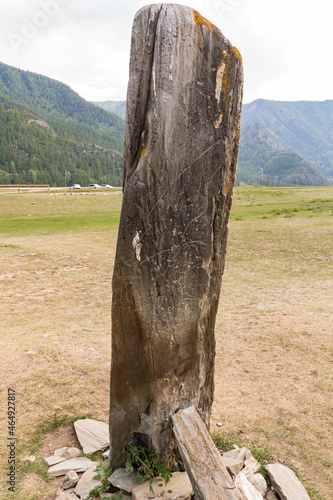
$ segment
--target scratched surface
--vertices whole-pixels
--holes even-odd
[[[240,54],[216,27],[191,8],[168,4],[157,4],[142,8],[136,15],[133,25],[124,146],[124,193],[113,279],[111,394],[110,428],[113,466],[123,465],[122,449],[135,437],[156,451],[163,461],[174,468],[178,467],[175,456],[176,445],[172,434],[170,416],[176,409],[194,405],[208,427],[213,398],[215,341],[214,327],[224,265],[228,225],[238,154],[243,78]]]

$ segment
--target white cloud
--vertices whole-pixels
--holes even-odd
[[[150,2],[139,0],[59,0],[3,0],[0,7],[0,60],[5,63],[43,74],[68,84],[88,100],[125,99],[127,86],[131,27],[136,10]],[[245,71],[245,102],[261,97],[280,100],[332,98],[329,57],[333,48],[330,23],[332,18],[331,5],[324,0],[282,0],[278,1],[256,0],[185,0],[184,3],[198,10],[215,24],[242,53]]]

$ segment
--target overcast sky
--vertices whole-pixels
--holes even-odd
[[[126,96],[131,27],[135,12],[141,7],[152,2],[141,0],[0,0],[0,62],[45,75],[65,83],[87,100],[124,100]],[[183,4],[194,8],[220,28],[224,34],[239,50],[243,56],[245,75],[244,102],[250,102],[258,98],[278,100],[324,100],[333,98],[332,81],[333,74],[332,65],[333,41],[332,33],[333,3],[327,0],[184,0]]]

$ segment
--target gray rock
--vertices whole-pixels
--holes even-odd
[[[245,500],[262,500],[262,496],[260,492],[250,483],[245,475],[241,472],[235,477],[235,484],[238,489],[243,496]]]
[[[155,478],[152,485],[154,493],[150,493],[149,482],[143,483],[132,490],[132,500],[142,500],[159,498],[163,497],[163,500],[192,500],[193,492],[190,480],[186,472],[174,472],[167,486],[162,478]]]
[[[309,496],[305,489],[292,470],[285,466],[281,464],[270,464],[265,466],[271,480],[273,486],[281,500],[310,500]]]
[[[67,474],[70,470],[74,470],[76,472],[85,472],[90,468],[94,466],[98,465],[98,462],[94,462],[90,460],[86,457],[78,457],[68,460],[66,460],[53,466],[49,468],[48,472],[51,476],[56,477]]]
[[[265,479],[261,474],[257,473],[256,474],[250,475],[248,478],[249,482],[253,485],[254,485],[257,490],[261,493],[262,497],[265,497],[266,493],[267,493],[268,487]]]
[[[136,14],[133,25],[124,143],[124,193],[113,278],[111,396],[110,415],[111,467],[124,466],[123,449],[134,436],[156,452],[162,462],[174,470],[178,468],[176,443],[171,430],[170,416],[179,408],[195,407],[208,428],[213,398],[213,376],[215,349],[214,326],[225,259],[228,224],[237,163],[242,95],[242,68],[240,55],[219,30],[190,7],[162,3],[144,7]]]
[[[75,471],[71,470],[72,471],[68,471],[61,485],[61,489],[62,487],[65,491],[66,490],[75,486],[79,480],[79,476],[78,475]]]
[[[93,466],[84,473],[81,477],[75,488],[75,492],[82,500],[86,500],[88,498],[89,494],[94,488],[102,485],[101,481],[95,480],[94,478],[97,474],[96,470],[96,466]]]
[[[65,461],[65,458],[58,456],[53,455],[53,456],[48,457],[44,457],[43,459],[47,466],[50,467],[59,463]]]
[[[83,420],[79,420],[74,423],[74,426],[78,441],[82,447],[84,454],[91,454],[104,449],[109,445],[109,426],[103,422],[90,419],[85,419]]]
[[[237,446],[237,448],[230,450],[226,452],[223,452],[222,457],[225,458],[240,459],[244,462],[246,454],[249,450],[245,447],[239,448]]]
[[[265,499],[266,500],[279,500],[277,496],[275,495],[274,491],[270,489],[266,494]]]
[[[65,447],[55,450],[54,455],[56,457],[60,457],[66,460],[77,457],[80,453],[80,451],[78,448],[74,447],[69,447],[71,448]]]
[[[243,468],[244,464],[243,460],[236,459],[222,456],[222,459],[225,466],[232,475],[237,475]]]
[[[78,498],[76,494],[73,492],[63,491],[58,494],[57,495],[55,500],[78,500]]]
[[[118,488],[126,492],[131,493],[132,491],[138,484],[136,480],[136,473],[128,472],[125,468],[120,468],[115,471],[108,479],[108,480],[113,486]]]

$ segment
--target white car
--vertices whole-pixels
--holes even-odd
[[[101,188],[105,189],[105,188],[109,189],[107,188],[113,188],[113,186],[107,184],[103,184],[102,186],[101,184]]]
[[[91,184],[90,183],[89,188],[97,189],[102,187],[101,186],[97,184]]]
[[[80,189],[81,188],[80,184],[74,184],[70,186],[69,189]]]

